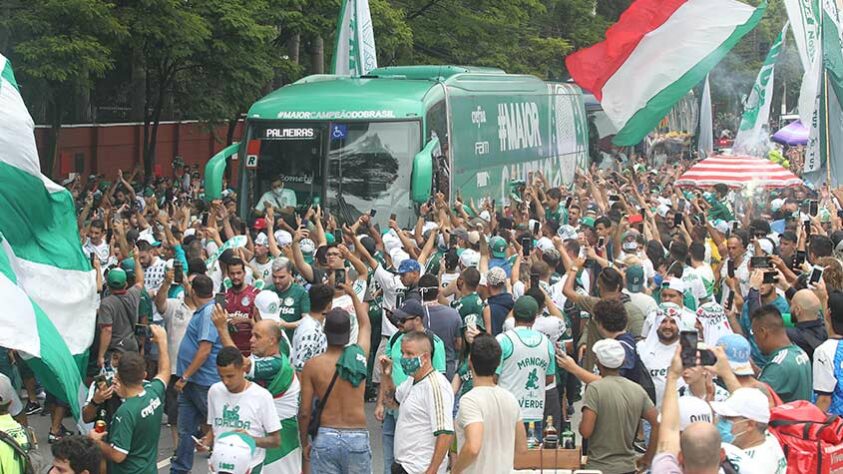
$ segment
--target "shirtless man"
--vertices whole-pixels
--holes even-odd
[[[349,345],[351,322],[349,313],[341,308],[333,308],[325,316],[324,330],[328,346],[326,352],[309,360],[301,373],[301,401],[299,411],[300,433],[306,464],[310,463],[312,474],[331,473],[371,473],[371,451],[364,407],[365,378],[367,373],[366,362],[369,354],[371,329],[367,305],[361,302],[351,285],[345,284],[341,287],[352,300],[357,322],[357,343]],[[311,440],[308,435],[307,429],[310,423],[313,399],[323,400],[332,385],[321,415],[321,422],[316,438]]]

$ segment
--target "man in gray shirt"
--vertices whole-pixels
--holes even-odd
[[[459,358],[459,353],[462,348],[461,319],[457,310],[445,305],[441,305],[437,302],[439,287],[437,277],[431,274],[426,274],[419,278],[419,289],[427,313],[426,326],[443,341],[446,353],[446,378],[451,382],[455,374]]]
[[[134,332],[134,325],[138,323],[148,324],[146,321],[138,321],[138,309],[144,284],[143,270],[138,260],[138,252],[134,251],[135,271],[135,284],[127,289],[127,273],[119,267],[109,270],[106,279],[110,294],[102,299],[97,315],[98,336],[99,342],[97,349],[97,364],[99,368],[103,368],[105,361],[110,359],[110,354],[116,347],[120,347],[123,352],[139,352],[139,344]]]

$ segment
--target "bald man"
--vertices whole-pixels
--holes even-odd
[[[267,449],[262,473],[275,474],[298,473],[302,471],[301,454],[301,446],[299,442],[297,416],[299,404],[300,384],[288,357],[281,354],[280,347],[287,341],[278,323],[270,320],[260,320],[253,326],[250,341],[251,355],[245,360],[244,367],[248,379],[267,389],[272,394],[277,415],[281,423],[281,444],[278,448]],[[217,305],[212,318],[217,328],[223,346],[236,347],[227,329],[227,313]]]
[[[794,327],[787,328],[787,334],[791,342],[802,348],[813,362],[814,350],[828,338],[828,333],[822,318],[822,308],[820,300],[812,290],[804,289],[797,292],[793,297],[790,303],[790,311]]]

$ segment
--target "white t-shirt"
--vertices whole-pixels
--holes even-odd
[[[754,462],[759,471],[771,474],[784,474],[787,470],[787,461],[780,444],[773,435],[767,432],[765,436],[765,441],[760,445],[742,450],[744,454]]]
[[[247,382],[248,386],[241,392],[236,394],[229,392],[222,382],[217,382],[211,386],[208,392],[208,411],[207,422],[212,428],[215,439],[226,433],[241,429],[254,437],[262,437],[281,430],[281,425],[274,406],[272,396],[267,390],[252,382]],[[265,454],[265,449],[257,447],[253,455],[250,467],[254,468],[263,462]]]
[[[689,266],[685,266],[683,270],[682,280],[690,290],[690,292],[693,297],[697,308],[700,304],[700,300],[706,297],[707,291],[699,273],[693,268]]]
[[[383,306],[385,310],[394,310],[397,295],[400,290],[405,288],[400,279],[401,276],[391,273],[385,269],[379,264],[374,273],[374,277],[383,292]],[[390,337],[399,330],[394,326],[385,315],[382,319],[381,334],[385,337]]]
[[[349,343],[346,345],[356,344],[358,339],[358,327],[355,309],[354,307],[352,298],[345,294],[342,295],[333,299],[332,308],[341,308],[348,312],[350,319],[350,332]],[[367,283],[366,279],[358,279],[353,282],[352,287],[358,299],[362,302],[367,288]]]
[[[425,472],[433,457],[437,435],[454,432],[453,411],[454,395],[450,384],[444,374],[434,370],[428,376],[416,382],[410,377],[397,387],[395,396],[400,405],[394,437],[394,458],[407,472],[414,473]],[[440,474],[445,474],[448,465],[446,457],[436,471]]]
[[[256,270],[257,274],[255,277],[256,280],[261,280],[267,283],[271,283],[272,267],[273,260],[270,256],[266,263],[263,264],[259,263],[254,257],[249,263],[249,265]]]
[[[322,323],[313,318],[310,314],[304,314],[298,326],[295,330],[293,337],[291,355],[293,367],[297,372],[301,372],[306,362],[312,358],[321,354],[327,350],[327,340],[322,327]]]
[[[834,364],[837,348],[839,343],[843,342],[839,339],[828,339],[815,349],[813,359],[813,390],[818,392],[831,393],[835,391],[838,382],[835,376],[835,369]]]
[[[656,404],[657,408],[661,407],[666,384],[666,377],[679,341],[678,340],[672,344],[666,345],[660,342],[647,347],[642,340],[637,343],[637,350],[640,357],[650,375],[654,385],[656,394]],[[684,380],[679,379],[678,387],[685,385]]]
[[[568,274],[566,273],[561,278],[561,279],[550,287],[549,295],[557,307],[561,310],[563,310],[567,300],[563,293],[563,289],[567,280]],[[584,268],[580,281],[585,295],[588,295],[590,290],[590,275],[588,270]]]
[[[179,348],[189,323],[193,315],[194,311],[187,306],[182,299],[176,298],[167,298],[165,310],[162,316],[165,324],[165,328],[167,335],[168,349],[171,365],[171,373],[176,375],[176,371]]]
[[[441,277],[440,284],[442,289],[446,288],[449,284],[459,278],[459,272],[453,273],[443,273]],[[454,301],[454,295],[451,295],[446,298],[449,304]]]
[[[520,409],[514,396],[508,391],[497,386],[489,387],[485,386],[475,387],[460,398],[460,404],[455,424],[457,432],[458,451],[466,442],[465,431],[466,427],[474,423],[483,423],[483,434],[481,448],[476,461],[465,470],[467,474],[474,473],[511,472],[514,464],[515,434],[515,426],[521,422]]]
[[[742,296],[744,296],[748,293],[749,287],[749,281],[750,273],[748,267],[750,257],[746,254],[745,254],[741,263],[735,270],[735,276],[737,277]],[[726,279],[728,275],[728,263],[729,259],[724,260],[720,270],[721,276],[722,300],[725,304],[729,297],[730,290],[726,282]]]
[[[96,254],[100,264],[103,269],[113,261],[116,263],[116,259],[111,256],[111,250],[109,244],[103,239],[99,245],[94,245],[89,238],[88,238],[83,246],[83,253],[90,257],[91,254]]]

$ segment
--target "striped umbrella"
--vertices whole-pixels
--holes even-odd
[[[756,157],[735,155],[716,155],[705,159],[694,165],[677,180],[675,184],[681,187],[709,187],[719,183],[723,183],[732,188],[752,187],[773,188],[795,187],[804,184],[800,178],[785,168],[768,160]]]

